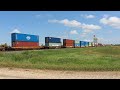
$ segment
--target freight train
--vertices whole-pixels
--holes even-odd
[[[62,45],[61,38],[51,37],[45,37],[45,46],[40,46],[39,43],[39,36],[37,35],[24,34],[20,33],[12,33],[11,36],[11,47],[0,47],[1,52],[2,51],[7,50],[33,50],[38,49],[36,50],[40,49],[44,49],[57,48],[76,48],[89,47],[93,47],[95,46],[93,42],[82,41],[67,39],[63,39],[63,43]],[[102,44],[99,44],[99,46],[102,46]]]

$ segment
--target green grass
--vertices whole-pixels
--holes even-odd
[[[42,69],[60,70],[67,70],[90,71],[120,71],[120,47],[118,46],[112,46],[114,47],[109,47],[85,48],[74,48],[58,49],[40,50],[27,51],[13,52],[0,52],[0,67],[12,67],[25,68]]]

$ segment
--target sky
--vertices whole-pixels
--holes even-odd
[[[119,44],[120,42],[120,11],[0,11],[0,44],[6,43],[9,45],[11,45],[11,33],[15,32],[29,34],[39,35],[40,46],[41,44],[45,44],[45,37],[59,37],[62,39],[70,39],[82,41],[88,41],[92,42],[93,40],[93,35],[96,35],[97,38],[99,43],[108,44]]]

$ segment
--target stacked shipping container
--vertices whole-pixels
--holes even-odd
[[[12,47],[22,47],[22,48],[26,47],[30,48],[30,47],[34,48],[35,47],[39,47],[39,36],[37,35],[21,34],[19,33],[12,33],[11,35],[12,43]],[[92,42],[80,41],[67,39],[63,39],[63,47],[85,47],[94,46],[96,45]],[[48,47],[61,47],[62,46],[61,39],[62,38],[49,37],[45,37],[45,46]]]
[[[45,37],[45,46],[48,47],[61,47],[62,43],[61,45],[61,38],[49,37]]]
[[[75,47],[80,47],[80,41],[76,40],[75,41]]]
[[[85,42],[87,41],[83,42],[85,43],[85,47],[88,47],[89,46],[89,42]]]
[[[63,40],[63,46],[66,47],[74,47],[75,41],[76,40],[64,39]]]
[[[85,42],[84,41],[80,41],[80,47],[85,47]]]
[[[18,41],[14,41],[16,42],[12,42],[12,47],[38,47],[39,45],[39,43],[33,42],[28,42]]]
[[[89,46],[89,42],[84,41],[80,41],[80,47],[88,47]]]
[[[39,36],[37,35],[24,34],[18,33],[12,33],[11,35],[12,43],[12,47],[22,47],[23,48],[25,47],[32,48],[30,47],[34,48],[39,47]]]

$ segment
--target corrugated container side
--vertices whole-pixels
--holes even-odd
[[[75,40],[65,39],[63,39],[63,42],[66,43],[75,43]]]
[[[11,41],[16,41],[16,35],[17,34],[13,33],[11,35]]]
[[[63,47],[70,48],[74,48],[74,46],[65,46]]]
[[[17,42],[12,42],[12,47],[39,47],[39,43],[37,42],[25,42],[15,41]]]
[[[45,37],[45,43],[61,43],[61,38],[51,37]]]
[[[59,47],[63,44],[59,43],[45,43],[45,46],[48,47],[52,47],[56,46],[57,47],[58,46]]]
[[[70,44],[66,43],[68,44],[63,44],[64,47],[69,46],[67,47],[71,46],[74,47],[74,44]]]
[[[14,41],[18,41],[31,42],[39,42],[39,36],[37,35],[24,34],[18,33],[13,33],[11,34],[12,42]]]
[[[73,40],[67,39],[63,39],[63,46],[66,47],[74,47],[75,43],[75,41]]]
[[[85,47],[85,42],[84,41],[80,41],[80,47]]]
[[[49,43],[49,38],[47,37],[45,37],[45,43]]]
[[[86,47],[90,46],[89,45],[89,42],[84,42]]]
[[[74,47],[74,45],[72,44],[65,44],[62,46],[67,47]]]

